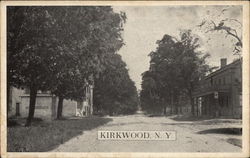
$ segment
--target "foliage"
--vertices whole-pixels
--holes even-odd
[[[59,21],[57,25],[57,31],[58,31],[56,39],[59,39],[61,43],[60,47],[64,47],[59,53],[66,53],[58,57],[63,58],[65,60],[58,59],[54,62],[60,62],[57,67],[57,71],[61,73],[56,78],[64,80],[66,77],[62,75],[70,76],[68,77],[73,79],[76,82],[72,85],[79,83],[78,84],[73,91],[76,91],[82,86],[86,84],[86,80],[91,80],[91,75],[96,75],[103,70],[104,66],[105,58],[106,54],[115,52],[120,49],[123,44],[123,40],[121,36],[122,27],[121,26],[125,19],[123,18],[121,14],[114,13],[111,7],[58,7],[52,14],[57,17],[56,21]],[[62,74],[66,71],[60,71],[63,65],[67,65],[71,69],[65,72],[69,74]],[[64,43],[65,40],[69,43]]]
[[[128,72],[126,68],[126,64],[122,61],[121,56],[117,54],[112,54],[109,58],[108,63],[105,70],[100,74],[99,78],[95,78],[94,97],[94,111],[97,113],[102,113],[111,115],[122,114],[130,114],[136,111],[137,108],[137,104],[138,100],[136,88],[133,82],[130,78]]]
[[[205,59],[210,56],[207,54],[203,54],[198,50],[199,46],[199,39],[192,34],[190,30],[184,30],[180,32],[180,39],[167,35],[164,35],[161,41],[157,41],[158,46],[155,52],[151,52],[149,55],[151,59],[150,62],[150,69],[142,74],[142,89],[141,94],[142,108],[147,111],[156,111],[166,113],[166,106],[170,106],[172,109],[178,107],[181,102],[181,98],[189,97],[189,102],[191,101],[192,95],[191,97],[196,82],[209,71],[209,66],[206,64]]]
[[[121,36],[122,24],[125,20],[124,14],[120,14],[114,13],[111,7],[66,7],[64,8],[60,7],[55,9],[57,11],[52,10],[52,14],[56,19],[57,23],[55,31],[59,31],[55,38],[61,40],[62,46],[63,48],[59,50],[60,56],[55,61],[57,69],[54,69],[56,74],[57,86],[51,91],[54,93],[61,99],[67,98],[68,99],[83,100],[85,93],[85,86],[89,83],[93,84],[93,76],[98,76],[98,74],[104,70],[105,65],[106,55],[118,51],[123,44],[123,40]],[[64,43],[64,40],[70,40],[70,43]],[[62,105],[58,105],[59,109]],[[61,108],[57,111],[62,111]],[[65,30],[62,32],[59,30]]]
[[[30,110],[28,119],[32,119],[34,114],[36,94],[38,90],[49,90],[62,98],[81,99],[84,97],[84,89],[87,82],[104,70],[104,66],[108,55],[113,53],[120,49],[123,44],[123,40],[121,36],[122,26],[126,19],[125,13],[114,13],[110,6],[100,7],[78,7],[74,6],[70,7],[42,7],[44,6],[26,7],[19,6],[17,7],[8,7],[8,18],[7,22],[8,26],[7,36],[8,42],[8,85],[19,87],[22,86],[30,88]]]
[[[52,37],[50,28],[53,24],[47,16],[47,12],[40,7],[33,8],[25,7],[8,7],[8,18],[7,23],[8,27],[7,34],[7,48],[8,52],[7,55],[8,83],[17,87],[24,86],[28,86],[28,87],[32,85],[37,86],[38,89],[46,89],[51,80],[52,77],[49,69],[51,65],[50,59],[53,57],[53,50],[49,49],[49,48],[53,47],[53,43],[48,40]]]

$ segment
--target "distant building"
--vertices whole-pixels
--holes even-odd
[[[93,111],[93,86],[89,84],[86,88],[85,94],[85,98],[83,101],[79,101],[69,100],[64,99],[63,104],[63,116],[67,117],[80,116],[87,116],[92,115]],[[15,116],[22,117],[26,117],[28,116],[29,106],[29,102],[30,98],[28,89],[18,89],[14,87],[10,87],[7,112],[8,112],[8,117]],[[59,98],[47,91],[46,92],[38,91],[36,99],[35,112],[34,117],[49,118],[56,118],[57,114],[58,99]]]
[[[221,67],[217,70],[206,76],[205,78],[201,79],[198,85],[193,94],[193,100],[195,105],[195,109],[196,115],[201,116],[211,116],[218,117],[222,116],[230,118],[241,118],[242,116],[242,61],[239,59],[227,65],[227,58],[222,58],[221,61]]]

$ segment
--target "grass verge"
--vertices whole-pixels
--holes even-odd
[[[11,126],[7,128],[7,152],[43,152],[51,150],[55,148],[59,145],[76,136],[81,135],[84,131],[92,129],[107,123],[112,120],[111,118],[89,117],[89,118],[61,120],[45,121],[41,121],[33,123],[31,127],[17,126]],[[16,121],[24,121],[21,119]]]

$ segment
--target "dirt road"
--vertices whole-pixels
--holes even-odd
[[[199,122],[185,121],[176,121],[171,119],[167,117],[148,117],[141,114],[126,116],[116,117],[109,117],[114,120],[102,126],[89,131],[83,131],[81,135],[77,136],[62,144],[52,151],[57,152],[115,152],[240,152],[241,148],[237,146],[231,144],[226,141],[229,138],[236,138],[241,139],[241,135],[234,135],[209,132],[205,132],[213,129],[225,127],[234,126],[236,125],[231,123],[226,123],[214,124],[210,122],[206,121]],[[177,140],[173,141],[126,141],[108,140],[102,141],[97,139],[97,134],[98,130],[117,130],[121,131],[130,130],[141,130],[145,131],[148,130],[175,130],[177,134]]]

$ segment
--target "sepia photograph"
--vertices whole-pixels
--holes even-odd
[[[95,157],[104,157],[101,153],[140,153],[144,154],[157,153],[164,157],[168,157],[168,153],[197,153],[218,154],[223,153],[240,154],[245,153],[241,157],[249,157],[249,91],[249,77],[249,55],[247,38],[249,33],[246,29],[250,18],[243,18],[249,15],[249,3],[242,3],[198,4],[180,4],[176,3],[166,4],[139,3],[131,5],[127,3],[99,3],[73,4],[54,3],[14,4],[5,2],[0,9],[4,14],[1,26],[1,40],[5,36],[1,46],[7,46],[1,52],[1,124],[1,149],[3,156],[10,157],[11,153],[16,154],[40,152],[45,153],[96,153]]]

